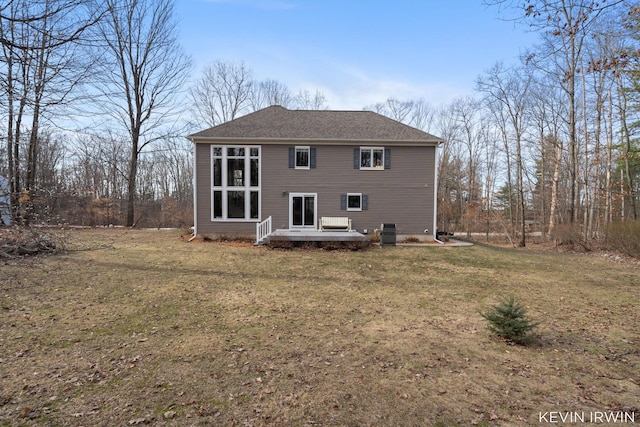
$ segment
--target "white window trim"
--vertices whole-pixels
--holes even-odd
[[[385,147],[360,147],[360,170],[385,170]],[[372,166],[368,167],[362,166],[362,155],[363,151],[369,151],[371,154],[371,160],[373,163],[373,154],[374,150],[378,150],[382,151],[382,164],[379,166]]]
[[[304,229],[317,229],[318,223],[318,214],[317,216],[318,208],[318,193],[289,193],[289,230]],[[305,226],[306,225],[293,225],[293,217],[292,213],[293,199],[295,197],[314,197],[314,224]]]
[[[363,211],[362,207],[363,201],[362,193],[347,193],[347,201],[346,199],[347,207],[346,211]],[[359,197],[360,202],[358,208],[355,208],[349,207],[349,198],[355,196]]]
[[[297,169],[304,170],[308,170],[310,169],[311,159],[311,150],[310,146],[295,146],[294,151],[294,168]],[[297,163],[297,154],[298,150],[306,150],[307,152],[307,156],[308,162],[307,166],[299,166]]]
[[[261,187],[262,181],[262,167],[261,146],[249,145],[211,145],[210,154],[210,168],[211,176],[210,185],[211,191],[210,214],[212,222],[246,222],[253,223],[261,221],[262,195]],[[245,148],[245,153],[244,157],[245,165],[245,172],[248,171],[244,184],[244,186],[230,186],[226,185],[227,173],[227,162],[228,156],[226,151],[230,148]],[[245,191],[245,218],[228,218],[228,191]],[[214,148],[222,148],[222,156],[215,156],[223,160],[221,162],[222,170],[222,186],[214,186]],[[257,156],[251,156],[251,149],[257,149],[258,153],[257,157],[258,161],[258,186],[251,186],[251,159]],[[218,218],[214,216],[214,191],[222,191],[222,217]],[[258,192],[258,218],[251,218],[251,192]]]

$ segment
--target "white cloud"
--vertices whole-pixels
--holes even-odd
[[[412,100],[416,101],[422,99],[432,105],[446,104],[456,97],[463,94],[457,89],[442,84],[428,85],[410,82],[390,81],[379,80],[381,81],[370,81],[365,84],[354,84],[347,87],[339,87],[327,88],[325,95],[332,109],[358,109],[378,103],[383,102],[389,98],[395,98],[399,100]]]
[[[302,89],[312,91],[319,90],[324,94],[331,109],[361,110],[363,107],[382,102],[390,98],[395,98],[401,100],[417,100],[422,99],[434,106],[448,103],[457,97],[469,94],[473,88],[461,87],[453,82],[431,79],[432,83],[424,83],[430,80],[428,75],[416,80],[378,76],[373,73],[369,74],[355,67],[335,65],[335,68],[330,67],[314,78],[305,80],[297,85]]]

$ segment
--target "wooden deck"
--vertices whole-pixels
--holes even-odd
[[[352,231],[321,231],[309,229],[292,230],[278,229],[268,235],[267,240],[271,242],[280,241],[303,242],[364,242],[369,240],[369,237],[358,232]]]

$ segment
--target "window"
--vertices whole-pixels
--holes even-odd
[[[360,169],[384,169],[384,148],[360,148]]]
[[[360,193],[349,193],[345,194],[341,194],[340,200],[341,204],[341,210],[354,211],[359,211],[368,210],[368,195]]]
[[[295,169],[309,169],[310,163],[309,161],[310,159],[309,153],[310,149],[309,147],[295,147]]]
[[[354,168],[362,170],[377,170],[390,169],[390,149],[382,147],[362,147],[354,149]]]
[[[362,209],[362,194],[350,193],[348,194],[347,195],[347,211],[361,211]]]
[[[253,221],[259,219],[260,189],[260,147],[242,146],[212,146],[211,152],[212,160],[212,221],[230,220],[237,221]]]
[[[295,147],[289,147],[289,168],[302,169],[312,169],[316,168],[316,147],[300,146]]]

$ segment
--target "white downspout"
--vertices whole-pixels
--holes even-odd
[[[443,244],[445,243],[437,239],[437,207],[438,175],[438,160],[439,154],[438,152],[439,144],[435,146],[434,163],[435,161],[434,168],[434,199],[433,206],[434,204],[433,221],[433,231],[434,241]]]
[[[197,220],[198,214],[197,191],[197,171],[196,166],[197,162],[196,158],[197,150],[197,144],[193,141],[194,144],[193,149],[193,164],[192,168],[193,172],[193,177],[192,181],[194,202],[193,204],[194,208],[194,225],[193,236],[188,240],[191,241],[197,237],[198,233],[198,227]]]

